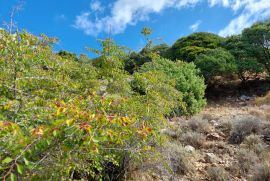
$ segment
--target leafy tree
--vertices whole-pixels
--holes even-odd
[[[173,45],[170,50],[171,53],[170,58],[173,60],[183,60],[189,62],[195,61],[197,55],[204,53],[209,49],[215,49],[219,47],[220,47],[221,43],[224,41],[223,38],[217,35],[210,33],[200,32],[198,33],[194,33],[186,37],[184,37],[176,41]]]
[[[249,78],[253,78],[264,71],[264,69],[261,64],[258,63],[254,57],[250,56],[249,49],[249,45],[244,42],[241,35],[235,35],[227,38],[224,44],[224,48],[226,48],[235,58],[235,62],[237,66],[237,72],[236,72],[241,80],[244,81],[248,80]]]
[[[204,107],[206,103],[204,97],[205,87],[203,78],[199,76],[199,72],[193,63],[187,63],[180,61],[173,62],[168,59],[162,58],[160,56],[153,54],[152,61],[145,64],[141,67],[140,72],[146,72],[154,70],[163,72],[171,79],[175,81],[175,87],[182,95],[182,99],[179,99],[179,106],[175,113],[179,115],[180,114],[191,115],[196,113],[200,111]]]
[[[72,53],[64,50],[60,50],[57,54],[63,58],[66,59],[75,60],[73,61],[78,61],[78,59],[75,53]]]
[[[137,71],[139,70],[139,69],[144,63],[149,62],[152,60],[151,57],[151,53],[155,53],[163,57],[167,57],[168,55],[169,46],[166,44],[159,44],[152,47],[144,47],[139,53],[133,52],[131,53],[125,61],[125,70],[132,74]]]
[[[219,49],[208,50],[206,53],[198,55],[195,61],[195,65],[201,70],[201,72],[207,81],[208,81],[215,76],[223,76],[227,74],[231,74],[235,72],[236,70],[236,66],[234,57],[227,51],[223,49],[219,48]]]
[[[270,70],[270,20],[266,21],[257,23],[248,28],[242,31],[243,41],[248,44],[250,49],[249,50],[251,54],[259,63],[263,65],[268,72],[269,74]]]

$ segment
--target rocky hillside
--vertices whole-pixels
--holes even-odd
[[[170,120],[170,127],[163,130],[164,134],[168,135],[168,143],[161,148],[163,155],[159,156],[156,163],[146,161],[141,168],[136,168],[131,176],[131,180],[197,180],[206,180],[221,181],[229,180],[242,181],[247,180],[266,181],[270,180],[270,121],[270,106],[265,104],[260,106],[256,106],[254,98],[246,96],[242,96],[237,99],[228,98],[225,102],[219,104],[215,102],[209,103],[207,108],[201,113],[189,119],[183,118],[177,118]]]

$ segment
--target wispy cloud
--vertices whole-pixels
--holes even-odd
[[[96,35],[103,32],[109,32],[115,34],[121,33],[125,30],[128,25],[134,25],[140,21],[144,21],[149,19],[149,15],[153,13],[158,13],[162,12],[165,8],[178,8],[178,9],[186,7],[193,6],[200,2],[202,0],[155,0],[153,3],[153,0],[116,0],[112,5],[109,15],[102,17],[93,19],[90,12],[84,12],[76,17],[74,27],[81,30],[88,35]]]
[[[67,19],[65,15],[63,14],[57,14],[56,16],[55,14],[54,20],[58,22],[61,21],[65,21]]]
[[[100,1],[96,0],[94,2],[93,0],[90,4],[90,9],[93,11],[97,12],[101,12],[105,9],[102,5]]]
[[[270,17],[270,0],[155,0],[153,3],[153,0],[116,0],[109,6],[103,7],[99,0],[94,0],[90,5],[90,9],[77,15],[73,26],[88,35],[93,35],[95,36],[101,33],[107,33],[118,34],[123,32],[129,26],[136,25],[137,22],[149,20],[151,14],[155,13],[159,13],[169,8],[173,8],[177,9],[193,7],[201,2],[206,1],[210,7],[219,6],[231,9],[238,15],[225,27],[218,33],[223,36],[240,33],[245,28],[257,21]],[[202,22],[196,22],[190,26],[191,31],[196,31]],[[92,12],[99,12],[104,10],[105,8],[109,10],[107,15],[98,15]]]
[[[199,20],[194,23],[195,24],[190,25],[189,29],[193,32],[197,31],[202,22],[203,21]]]
[[[230,21],[230,23],[223,29],[219,32],[219,35],[224,36],[226,36],[234,34],[240,34],[243,29],[248,27],[252,25],[254,23],[258,21],[263,20],[270,17],[270,0],[235,0],[230,3],[230,7],[235,11],[240,10],[238,9],[242,8],[240,15]]]

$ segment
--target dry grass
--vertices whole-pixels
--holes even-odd
[[[259,159],[256,154],[252,151],[247,149],[241,148],[240,148],[237,153],[236,158],[238,162],[237,166],[241,175],[248,173],[249,169],[259,161]]]
[[[260,105],[258,106],[266,104],[270,104],[270,92],[269,92],[263,97],[257,97],[255,100],[256,105]]]
[[[225,169],[221,167],[211,167],[207,170],[207,174],[208,176],[210,181],[225,181],[229,180],[229,175]]]
[[[193,162],[193,157],[194,157],[193,153],[188,152],[186,149],[181,146],[176,144],[172,144],[170,147],[169,153],[170,157],[171,167],[174,173],[180,175],[186,175],[186,174],[194,172],[195,168]]]
[[[209,124],[208,120],[204,119],[203,119],[200,117],[195,117],[188,122],[188,126],[192,131],[201,133],[205,134],[210,133],[213,129],[211,125]]]
[[[206,141],[206,136],[201,133],[193,132],[189,131],[191,132],[187,132],[181,135],[181,137],[179,138],[181,142],[185,145],[190,145],[197,149],[202,148],[200,147],[204,147],[203,146]]]
[[[248,136],[252,134],[259,134],[262,128],[262,124],[261,120],[254,117],[246,117],[243,119],[239,120],[234,123],[233,124],[233,128],[231,132],[230,139],[229,137],[229,142],[233,144],[238,144],[242,143],[242,142],[246,136]]]
[[[255,146],[259,144],[262,144],[263,143],[260,137],[260,136],[252,134],[252,135],[247,136],[244,140],[243,143],[248,149],[254,149]]]
[[[252,175],[252,179],[250,180],[255,181],[270,181],[270,160],[269,160],[262,163],[258,164],[254,166],[253,172]]]

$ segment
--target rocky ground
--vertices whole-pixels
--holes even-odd
[[[170,120],[170,126],[161,132],[168,136],[168,140],[160,150],[162,154],[157,157],[156,162],[145,161],[141,167],[132,172],[129,180],[138,180],[142,181],[147,180],[190,180],[194,181],[198,180],[207,180],[220,181],[224,180],[241,181],[247,180],[270,181],[270,149],[269,145],[270,137],[270,105],[255,106],[255,98],[246,96],[241,96],[237,98],[226,98],[226,100],[216,102],[216,101],[209,102],[207,108],[200,114],[188,119],[183,117],[181,118],[175,118]]]

